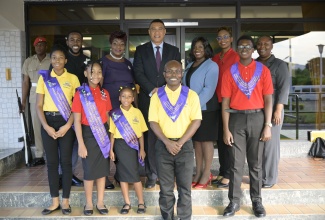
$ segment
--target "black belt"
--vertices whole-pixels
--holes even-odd
[[[243,110],[227,109],[224,111],[231,113],[245,114],[249,114],[261,112],[262,110],[263,109],[259,109]]]
[[[60,115],[61,117],[61,113],[59,112],[54,112],[46,111],[44,112],[46,116],[59,116]]]
[[[181,138],[168,138],[168,139],[173,141],[177,141]]]

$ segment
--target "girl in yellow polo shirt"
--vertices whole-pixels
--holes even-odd
[[[116,164],[116,173],[115,175],[118,181],[120,181],[121,189],[124,199],[125,204],[119,213],[123,214],[127,214],[131,208],[130,200],[128,192],[128,184],[133,182],[138,201],[138,206],[137,213],[141,214],[146,212],[146,208],[143,197],[142,187],[138,170],[138,166],[139,162],[143,163],[145,157],[143,131],[144,132],[148,130],[142,114],[139,109],[133,107],[131,103],[134,101],[134,94],[132,89],[128,87],[123,87],[120,92],[119,99],[121,103],[120,108],[115,109],[110,112],[110,122],[111,142],[110,157]]]
[[[52,203],[49,207],[45,208],[42,212],[43,215],[47,215],[62,208],[62,214],[71,214],[71,208],[69,204],[69,199],[71,187],[72,171],[72,148],[75,137],[75,132],[71,127],[73,123],[73,117],[71,113],[71,109],[72,99],[75,93],[75,89],[80,86],[78,78],[74,75],[67,72],[64,66],[67,61],[67,53],[64,47],[60,45],[54,45],[50,55],[53,68],[51,72],[44,70],[40,71],[41,76],[38,81],[36,92],[37,93],[36,110],[42,125],[41,133],[45,152],[48,171],[48,178]],[[62,204],[59,203],[59,175],[58,171],[59,161],[61,162],[62,172]]]

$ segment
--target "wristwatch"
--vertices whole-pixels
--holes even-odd
[[[270,127],[271,129],[272,127],[273,126],[271,122],[270,123],[266,123],[263,125],[266,125]]]

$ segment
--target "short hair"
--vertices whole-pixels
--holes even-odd
[[[127,40],[127,36],[125,32],[121,30],[119,30],[112,32],[110,35],[109,40],[110,44],[112,44],[113,40],[117,38],[117,39],[121,39],[126,45]]]
[[[272,37],[267,35],[262,35],[264,36],[260,36],[257,40],[257,42],[262,38],[267,38],[270,42],[271,40],[272,45],[273,43],[273,38]]]
[[[70,35],[73,33],[78,33],[81,37],[83,40],[83,35],[80,31],[75,30],[68,32],[68,33],[66,37],[66,40],[68,40]]]
[[[221,31],[223,30],[228,32],[231,37],[232,35],[232,29],[228,27],[223,26],[223,27],[218,28],[217,30],[217,34]]]
[[[212,58],[214,54],[213,55],[213,50],[210,44],[209,45],[209,41],[204,37],[201,36],[197,37],[192,40],[191,49],[189,54],[191,61],[195,61],[195,57],[193,53],[193,49],[194,49],[196,43],[200,41],[201,41],[204,47],[205,58]]]
[[[154,23],[159,23],[163,24],[163,25],[165,29],[165,26],[164,22],[160,19],[155,19],[151,21],[149,27],[150,29],[151,24]]]
[[[64,55],[67,60],[68,54],[68,53],[65,47],[59,44],[57,44],[53,45],[53,46],[50,53],[50,58],[54,52],[59,51],[63,52]]]
[[[170,63],[177,62],[180,66],[181,70],[182,68],[182,63],[177,60],[170,60],[167,62],[166,63],[164,66],[164,73],[166,71],[167,67]]]
[[[242,36],[238,38],[237,42],[237,46],[238,46],[240,41],[243,40],[247,40],[251,41],[251,42],[253,46],[254,49],[255,47],[254,41],[252,37],[247,35],[242,35]]]

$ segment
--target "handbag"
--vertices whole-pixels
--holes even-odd
[[[314,140],[316,141],[312,144],[308,154],[310,156],[320,158],[325,158],[325,140],[319,137],[318,137]]]

